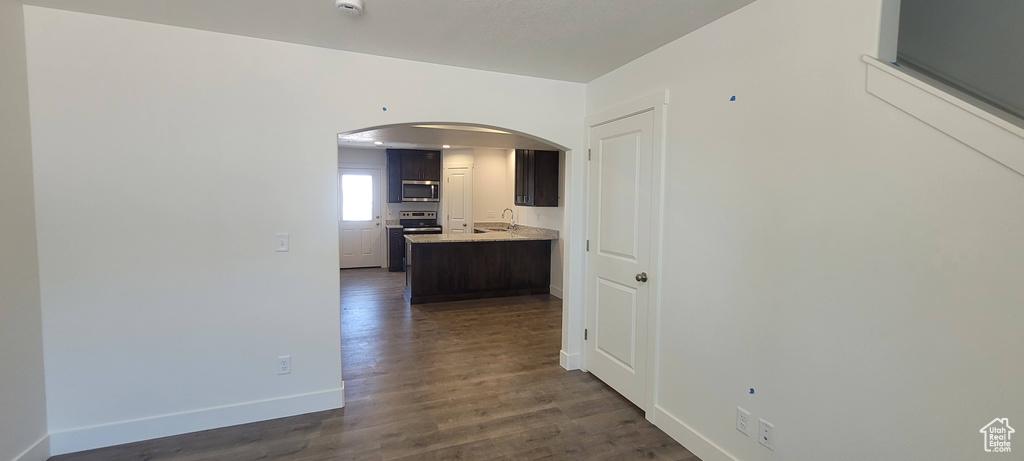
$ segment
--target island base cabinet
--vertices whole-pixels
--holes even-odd
[[[449,243],[424,243],[408,245],[407,294],[412,304],[549,293],[551,242],[542,240],[530,241],[463,242]]]

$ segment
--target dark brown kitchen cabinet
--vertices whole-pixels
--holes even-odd
[[[549,293],[550,287],[551,252],[552,242],[543,240],[521,240],[517,241],[488,241],[437,243],[407,243],[406,292],[412,304]]]
[[[402,159],[401,164],[402,173],[401,180],[433,181],[441,181],[441,153],[437,151],[411,150],[401,150]]]
[[[388,203],[398,203],[402,201],[402,180],[425,181],[441,181],[441,151],[406,149],[387,149],[388,187]]]
[[[401,228],[388,228],[388,269],[392,272],[399,272],[404,270],[405,246],[404,230]]]
[[[558,207],[559,171],[559,151],[524,150],[518,149],[515,152],[515,206]]]
[[[441,163],[440,152],[426,152],[421,154],[403,154],[402,166],[403,170],[403,180],[441,181]]]
[[[402,157],[401,153],[391,152],[390,149],[387,153],[387,166],[388,176],[387,180],[388,188],[388,203],[398,203],[402,202],[402,179],[401,175],[402,169]]]

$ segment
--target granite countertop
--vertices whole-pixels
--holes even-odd
[[[387,225],[386,223],[386,228],[391,229],[400,229],[404,227],[400,224],[394,224],[388,223]]]
[[[507,223],[475,223],[474,230],[484,231],[480,233],[435,234],[413,235],[405,236],[409,243],[446,243],[469,242],[500,241],[523,241],[558,240],[558,231],[548,229],[526,226],[519,226],[513,231],[505,230]]]

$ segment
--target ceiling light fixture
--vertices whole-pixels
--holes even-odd
[[[363,0],[335,0],[335,7],[345,14],[353,16],[357,16],[361,14],[363,10]]]
[[[443,145],[442,148],[447,149],[452,147],[449,145]]]
[[[375,141],[374,144],[377,145],[383,145],[383,142],[379,141]]]

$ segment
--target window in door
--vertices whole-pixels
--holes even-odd
[[[349,174],[343,174],[341,179],[342,197],[342,220],[349,222],[362,222],[369,221],[373,218],[372,214],[373,200],[373,179],[371,175]]]

